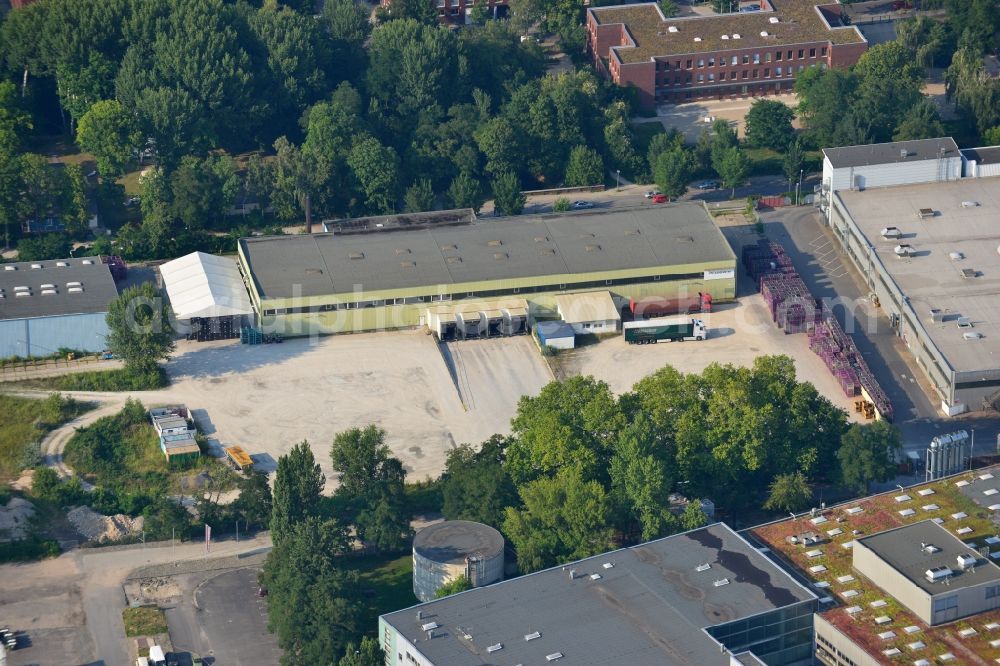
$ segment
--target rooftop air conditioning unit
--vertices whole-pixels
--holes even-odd
[[[3,267],[5,271],[16,271],[18,267],[11,265],[7,265]],[[998,252],[1000,252],[1000,248],[998,248]]]
[[[963,340],[976,340],[983,339],[984,335],[980,332],[974,331],[970,331],[972,332],[967,332],[963,333]]]
[[[969,554],[959,554],[956,558],[959,569],[963,570],[967,570],[973,568],[976,563],[976,558]]]
[[[900,148],[900,157],[904,159],[909,155],[908,149],[904,148]]]
[[[907,244],[899,244],[894,248],[894,252],[898,257],[902,258],[906,258],[911,256],[915,253],[915,249],[911,245]]]
[[[780,23],[780,19],[777,17],[770,17],[769,19],[769,23],[774,24]]]
[[[962,202],[961,205],[964,208],[974,208],[980,206],[979,202],[975,201],[968,200]]]
[[[42,264],[34,263],[30,265],[32,270],[37,270],[42,268]]]
[[[669,26],[667,30],[671,33],[678,33],[680,29],[676,26]]]
[[[941,323],[944,321],[945,313],[941,309],[931,308],[929,312],[932,323]]]
[[[695,42],[701,42],[702,40],[702,38],[698,37],[694,37],[693,40]]]
[[[725,34],[724,33],[721,37],[722,40],[729,40],[729,35]]]
[[[949,577],[954,573],[949,567],[941,566],[925,570],[925,578],[930,582],[937,582]]]
[[[92,265],[94,264],[93,260],[88,259],[84,259],[82,262],[83,265]]]
[[[949,253],[949,256],[952,261],[959,261],[964,259],[965,257],[964,253],[959,251],[954,251]]]
[[[737,39],[735,40],[741,39],[741,35],[739,33],[735,33],[732,35],[732,39]]]
[[[973,324],[968,316],[959,316],[957,319],[957,324],[958,328],[972,328]]]
[[[883,238],[890,239],[898,239],[902,237],[902,233],[899,228],[893,226],[889,227],[886,227],[881,230],[881,234]]]
[[[63,261],[59,261],[56,263],[57,267],[67,267],[69,266],[68,262]]]
[[[765,38],[769,36],[769,33],[766,31],[761,31],[760,34],[761,37],[765,37]]]

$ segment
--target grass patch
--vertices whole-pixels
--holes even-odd
[[[368,557],[359,559],[357,568],[365,604],[365,610],[361,625],[367,627],[376,626],[379,615],[412,606],[418,603],[412,589],[413,562],[411,553],[400,556]]]
[[[57,395],[42,399],[23,398],[0,394],[0,477],[11,477],[19,473],[24,468],[33,466],[37,461],[37,444],[45,434],[89,409],[88,405]]]
[[[33,537],[25,539],[0,543],[0,563],[31,561],[58,556],[61,551],[58,543],[53,540]]]
[[[166,460],[159,448],[158,435],[148,419],[145,408],[138,401],[129,400],[124,408],[117,414],[99,419],[89,426],[76,432],[66,446],[64,457],[66,462],[78,472],[87,476],[100,485],[111,486],[126,480],[133,481],[142,478],[151,483],[157,477],[164,477],[169,472]]]
[[[146,636],[167,633],[167,625],[164,613],[159,607],[151,606],[144,606],[133,608],[127,608],[121,613],[127,637]]]
[[[130,372],[123,368],[115,369],[75,373],[54,377],[39,378],[10,383],[12,386],[67,391],[91,391],[114,392],[154,390],[164,388],[170,384],[164,368],[158,368],[154,372],[139,374]]]

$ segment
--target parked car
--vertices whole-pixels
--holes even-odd
[[[652,203],[656,204],[669,202],[671,200],[665,195],[661,194],[657,194],[652,197]]]
[[[912,3],[908,0],[895,0],[892,4],[892,10],[897,11],[907,9],[912,9]]]
[[[714,180],[706,180],[698,183],[694,186],[698,189],[709,190],[713,190],[718,188],[719,186],[718,182]]]
[[[650,190],[652,191],[647,191],[644,196],[648,199],[651,199],[661,193],[657,190]]]
[[[575,210],[586,209],[590,209],[594,207],[594,203],[587,201],[581,201],[572,201],[571,208]]]

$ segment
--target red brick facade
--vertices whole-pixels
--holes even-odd
[[[655,108],[657,104],[675,104],[698,100],[743,98],[790,92],[799,73],[812,66],[845,68],[855,64],[868,47],[867,42],[836,44],[828,40],[807,41],[795,43],[759,43],[738,48],[723,48],[706,51],[652,56],[648,59],[630,62],[621,56],[614,47],[624,47],[624,52],[635,46],[629,26],[623,23],[599,23],[591,9],[587,15],[588,50],[598,70],[620,86],[632,85],[636,90],[639,103],[645,109]]]

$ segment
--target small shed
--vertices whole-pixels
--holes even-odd
[[[251,457],[242,447],[236,446],[231,446],[224,449],[227,459],[234,468],[239,471],[246,471],[252,468],[253,462]]]
[[[556,349],[571,349],[575,347],[575,332],[572,326],[561,320],[545,321],[535,323],[535,329],[539,341],[542,345]]]
[[[160,436],[160,448],[166,457],[168,464],[185,462],[195,460],[200,456],[200,448],[197,443],[193,432],[187,432],[178,434]]]
[[[588,333],[603,333],[616,332],[620,327],[621,321],[620,314],[609,291],[574,293],[556,295],[557,310],[562,320],[571,325],[574,331],[579,334]]]

